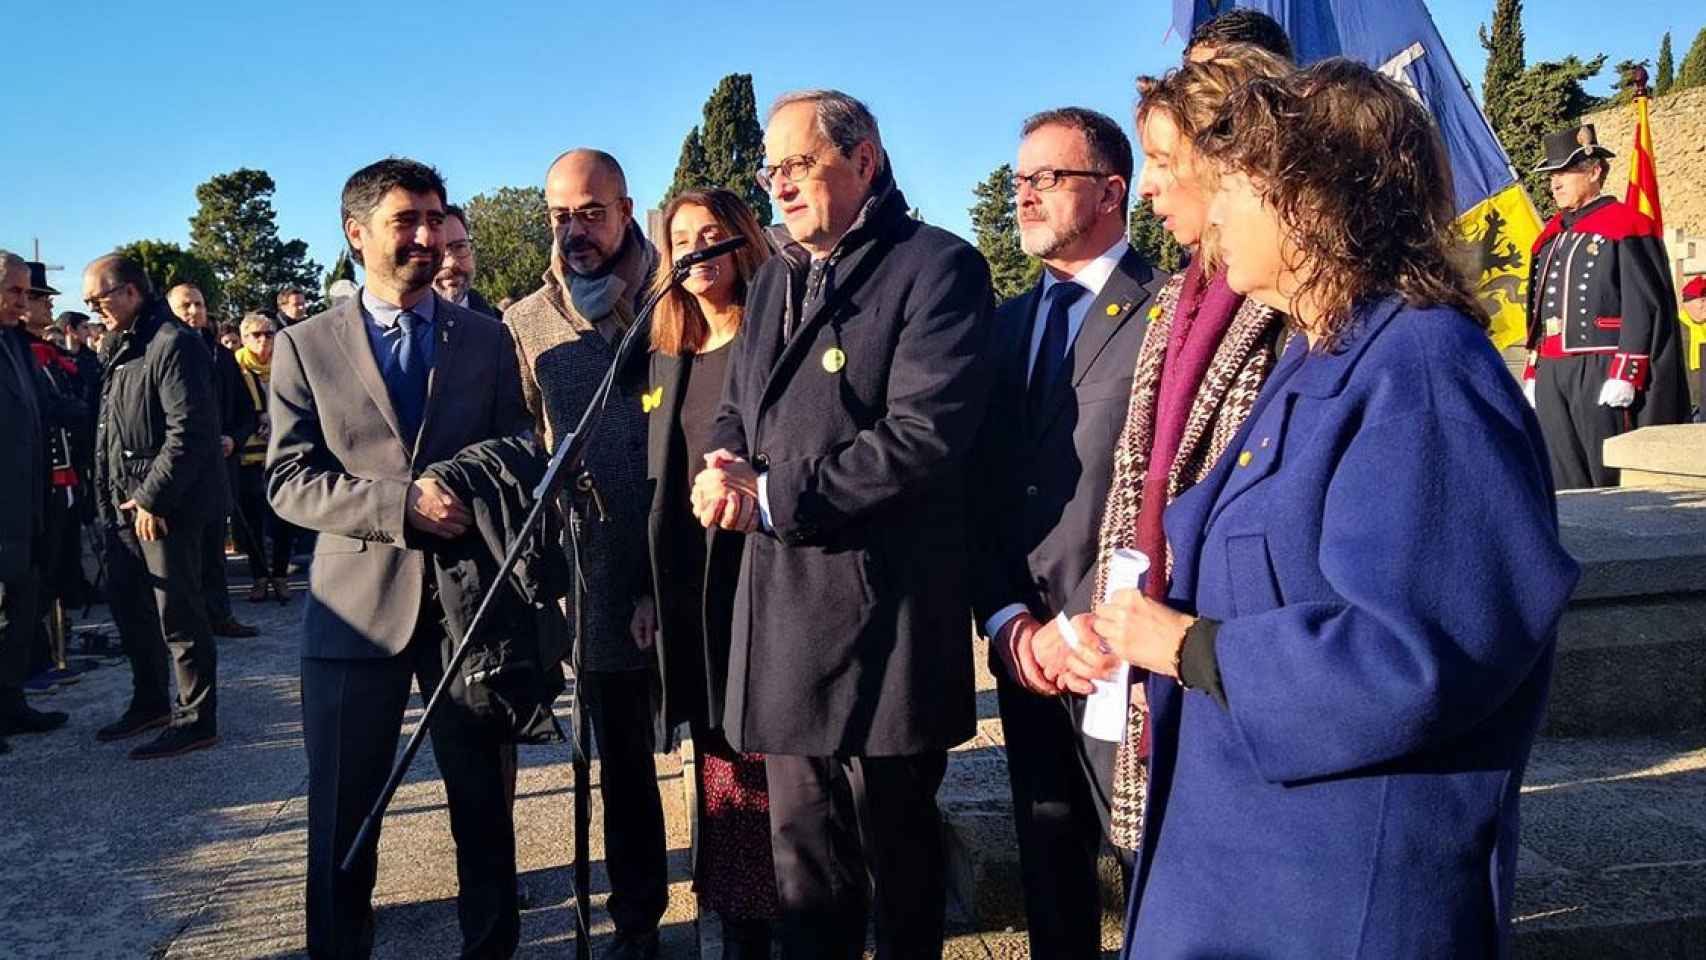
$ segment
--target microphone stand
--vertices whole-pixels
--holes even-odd
[[[566,475],[578,470],[601,421],[616,380],[637,344],[648,337],[651,314],[662,297],[685,279],[695,262],[684,258],[671,268],[670,282],[651,296],[643,305],[619,343],[612,362],[574,430],[557,447],[541,480],[533,492],[534,502],[523,525],[524,534],[512,543],[426,704],[424,714],[341,863],[341,871],[350,872],[365,849],[374,842],[382,818],[427,735],[431,720],[471,650],[471,643],[518,560],[537,530],[546,505],[555,497]],[[590,868],[588,848],[590,809],[588,743],[580,674],[580,639],[577,635],[574,658],[575,690],[571,700],[571,727],[574,812],[574,838],[573,892],[576,904],[577,956],[583,960],[590,956]],[[574,589],[581,590],[581,573],[577,562]],[[574,540],[579,519],[571,516],[569,522]],[[584,476],[578,486],[589,486],[590,476]]]

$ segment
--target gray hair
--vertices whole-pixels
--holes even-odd
[[[275,325],[272,318],[263,313],[255,312],[250,312],[243,315],[240,323],[239,330],[244,335],[264,329],[274,329]]]
[[[20,256],[9,251],[0,249],[0,278],[16,269],[28,271],[28,263]]]
[[[782,108],[797,103],[810,103],[814,105],[818,132],[820,136],[834,144],[843,155],[849,157],[860,143],[868,141],[875,147],[879,172],[885,167],[885,156],[876,119],[867,106],[858,99],[837,90],[812,89],[784,93],[773,102],[766,115],[766,127]]]

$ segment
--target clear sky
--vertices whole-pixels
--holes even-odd
[[[569,146],[597,146],[613,152],[626,167],[638,208],[654,206],[671,179],[682,139],[717,80],[731,72],[752,73],[761,109],[776,94],[799,87],[839,87],[867,101],[879,120],[901,187],[927,220],[968,235],[972,187],[1016,151],[1016,126],[1029,112],[1069,103],[1096,108],[1130,124],[1134,77],[1163,70],[1178,58],[1183,44],[1168,32],[1169,0],[1081,0],[1077,3],[946,0],[815,2],[557,2],[271,3],[189,0],[150,3],[61,1],[8,5],[0,162],[0,246],[30,257],[35,237],[47,262],[66,265],[50,282],[63,291],[55,310],[77,307],[81,266],[115,246],[142,238],[186,243],[197,183],[244,165],[272,174],[281,236],[308,240],[312,257],[328,269],[341,247],[337,196],[348,173],[380,157],[398,153],[433,163],[445,175],[454,201],[505,185],[538,185],[551,158]],[[1651,60],[1668,28],[1678,62],[1706,18],[1696,0],[1529,0],[1524,21],[1530,62],[1574,53]],[[1475,28],[1489,19],[1494,0],[1432,0],[1433,15],[1459,66],[1478,91],[1484,59]],[[1605,93],[1611,79],[1604,75],[1589,90]]]

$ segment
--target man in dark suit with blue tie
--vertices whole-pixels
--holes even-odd
[[[472,520],[467,506],[420,469],[479,441],[527,431],[513,343],[499,322],[439,298],[430,286],[444,254],[445,186],[434,169],[414,161],[388,158],[351,176],[341,196],[344,234],[368,281],[358,297],[280,332],[272,365],[268,491],[272,506],[285,521],[318,532],[305,615],[302,673],[303,731],[309,762],[307,945],[312,957],[366,957],[372,949],[376,845],[369,846],[352,872],[340,872],[338,864],[382,787],[395,755],[411,679],[430,692],[441,676],[446,645],[442,607],[428,580],[434,546],[464,534]],[[463,957],[507,957],[519,936],[513,831],[500,732],[478,725],[458,703],[447,703],[430,728],[434,754],[445,783],[457,856]]]
[[[973,592],[977,621],[991,642],[1013,794],[1032,958],[1093,958],[1101,955],[1097,860],[1108,814],[1115,746],[1080,733],[1085,699],[1057,688],[1041,662],[1063,650],[1056,618],[1067,608],[1088,609],[1094,584],[1100,522],[1110,483],[1115,446],[1125,420],[1149,302],[1165,281],[1126,241],[1128,196],[1133,170],[1133,148],[1115,121],[1090,110],[1066,108],[1035,115],[1024,123],[1015,182],[1022,247],[1047,268],[1033,289],[1005,303],[996,314],[997,380],[978,450]]]

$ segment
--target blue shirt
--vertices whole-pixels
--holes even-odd
[[[363,286],[359,300],[364,325],[373,354],[382,376],[389,386],[397,373],[392,359],[395,341],[403,334],[397,319],[404,308],[383,301]],[[420,318],[418,325],[420,349],[427,371],[435,367],[437,342],[435,317],[436,295],[430,292],[410,311]]]

